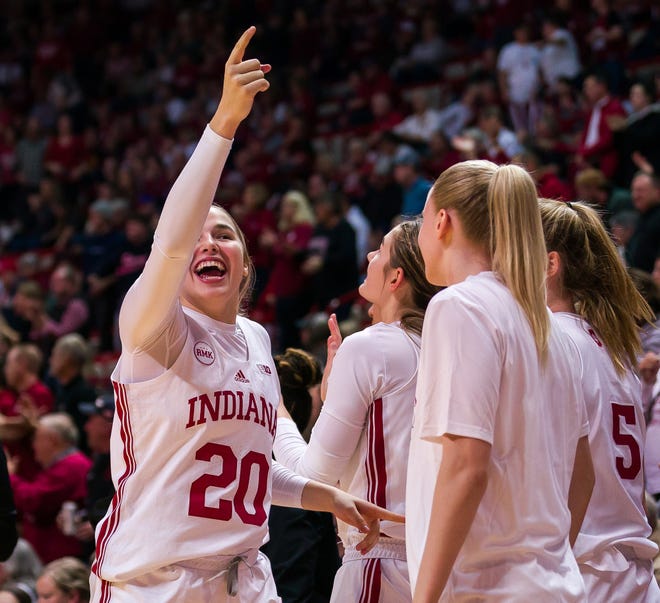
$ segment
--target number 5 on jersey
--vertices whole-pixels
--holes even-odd
[[[635,407],[631,405],[623,405],[612,402],[613,424],[612,429],[612,433],[614,441],[617,445],[627,447],[629,451],[630,465],[625,465],[626,459],[621,456],[616,456],[616,468],[619,475],[622,479],[628,480],[632,480],[636,478],[640,471],[642,466],[642,460],[639,443],[631,433],[624,433],[622,430],[622,422],[630,426],[636,426],[637,422],[635,412]]]

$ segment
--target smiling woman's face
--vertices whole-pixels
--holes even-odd
[[[216,206],[212,205],[193,253],[189,269],[182,285],[181,296],[184,304],[217,320],[230,323],[235,321],[240,299],[241,285],[248,274],[248,266],[246,260],[246,250],[234,222],[226,211]]]

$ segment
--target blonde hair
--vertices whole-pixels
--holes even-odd
[[[642,351],[637,324],[654,320],[653,312],[636,287],[621,260],[597,212],[582,201],[568,204],[542,198],[539,202],[547,249],[558,253],[562,262],[561,285],[565,293],[571,296],[576,311],[595,331],[605,346],[618,374],[622,375],[626,369],[637,366],[637,354]]]
[[[70,415],[63,412],[57,412],[53,413],[47,413],[39,418],[39,425],[53,434],[64,444],[75,446],[78,441],[79,433],[77,428]]]
[[[17,357],[24,365],[28,371],[33,374],[38,375],[41,369],[43,361],[43,354],[35,344],[29,343],[20,343],[12,347]]]
[[[58,338],[53,346],[53,350],[56,348],[65,354],[72,363],[78,368],[83,368],[89,359],[90,351],[86,341],[79,333],[69,333]]]
[[[233,217],[228,210],[221,206],[214,203],[211,205],[221,210],[229,219],[233,227],[237,234],[238,238],[243,250],[243,259],[247,268],[247,273],[243,278],[240,284],[239,295],[239,313],[246,313],[252,291],[255,283],[256,275],[253,261],[249,253],[246,239],[244,234]]]
[[[45,566],[41,575],[48,575],[53,581],[58,589],[67,596],[73,593],[78,594],[81,603],[87,603],[90,599],[90,591],[89,580],[90,572],[87,566],[81,561],[73,557],[63,557],[51,562]]]
[[[315,222],[315,216],[308,198],[302,192],[295,190],[291,190],[284,194],[281,203],[290,203],[294,205],[296,209],[290,224],[280,219],[278,226],[278,230],[285,230],[294,225],[301,224],[309,224],[313,225]]]
[[[458,213],[466,238],[484,249],[490,257],[493,270],[509,289],[527,317],[540,359],[545,360],[550,330],[550,323],[546,303],[545,281],[547,257],[543,236],[535,186],[529,174],[521,167],[514,165],[498,166],[490,161],[472,160],[456,164],[443,172],[433,185],[431,196],[435,209],[452,208]]]

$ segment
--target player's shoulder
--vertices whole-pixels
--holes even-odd
[[[238,325],[244,332],[249,333],[255,336],[265,344],[270,345],[270,337],[266,329],[259,323],[244,316],[239,315],[236,320]]]
[[[567,367],[572,371],[579,373],[583,372],[583,361],[584,355],[580,345],[581,341],[581,337],[576,329],[574,321],[569,317],[559,317],[550,311],[550,336],[548,345],[551,364],[556,367],[560,364],[564,365],[564,371]]]
[[[598,335],[588,322],[579,316],[574,314],[561,312],[551,314],[551,325],[562,336],[568,339],[575,346],[581,357],[591,356],[604,351],[604,345]]]
[[[468,311],[472,314],[492,315],[499,305],[508,305],[513,298],[507,288],[493,272],[483,272],[476,275],[470,276],[465,280],[447,287],[435,295],[428,304],[428,310],[461,311]]]
[[[339,349],[344,349],[344,353],[349,353],[358,357],[365,355],[373,356],[377,354],[390,354],[399,350],[406,341],[412,341],[399,323],[384,323],[380,322],[370,326],[362,330],[347,336]]]

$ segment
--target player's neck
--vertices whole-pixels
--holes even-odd
[[[392,295],[389,299],[382,303],[378,304],[377,309],[380,321],[387,324],[395,322],[400,320],[403,313],[403,309],[399,302]]]
[[[572,300],[563,298],[553,298],[550,296],[548,296],[548,306],[553,313],[561,312],[570,313],[575,313],[575,307]]]
[[[446,252],[452,254],[446,263],[447,268],[445,281],[447,286],[462,282],[470,276],[474,276],[483,272],[492,270],[492,264],[491,260],[485,252],[474,246],[468,245],[466,246],[456,247]]]

